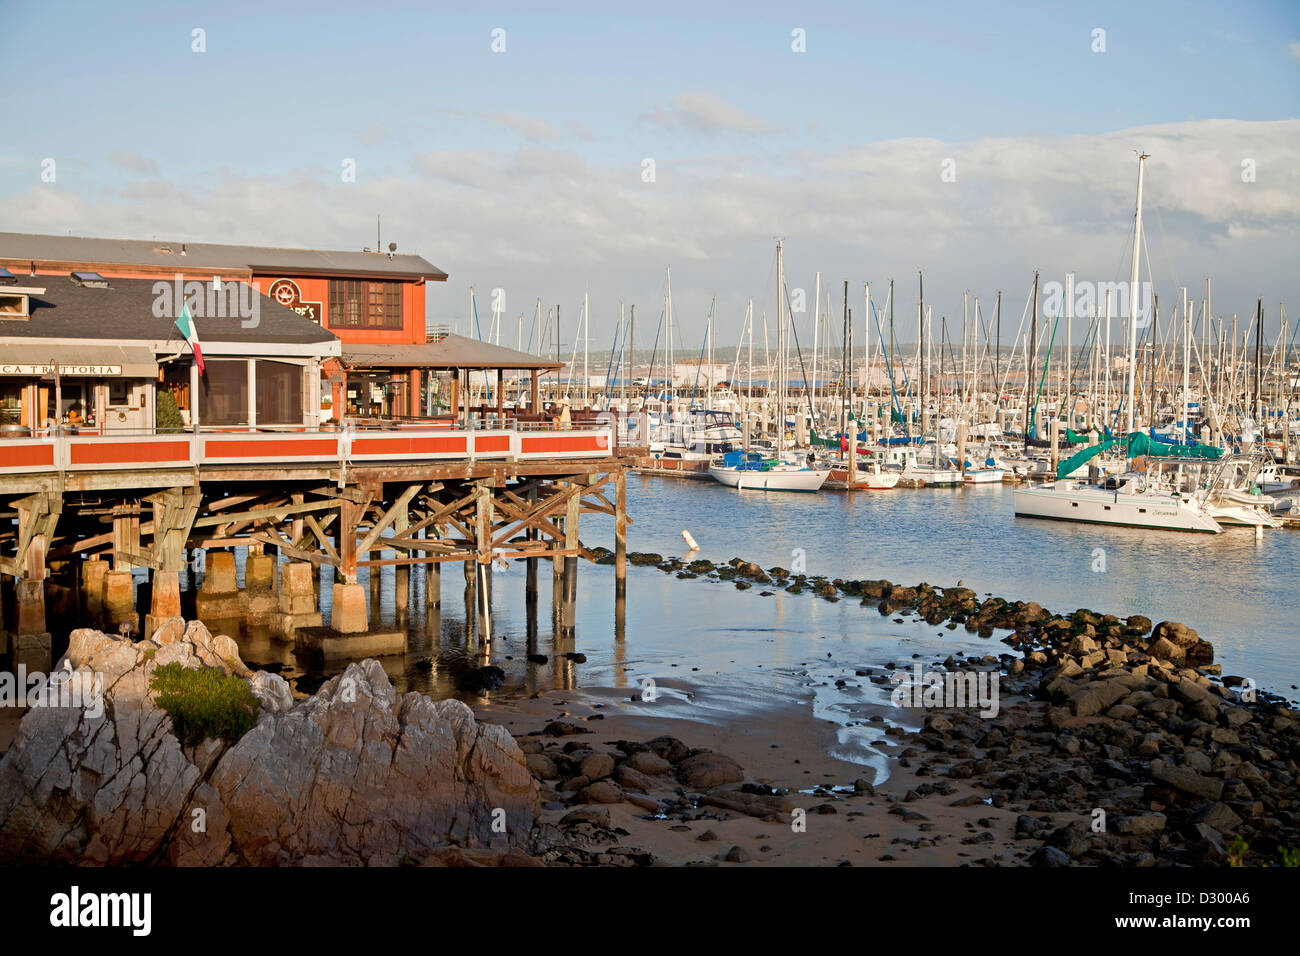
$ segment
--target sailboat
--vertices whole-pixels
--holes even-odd
[[[1149,155],[1141,153],[1139,159],[1133,254],[1129,290],[1128,388],[1126,454],[1131,457],[1143,453],[1147,460],[1147,474],[1128,472],[1107,478],[1101,485],[1065,478],[1107,448],[1121,443],[1116,438],[1090,447],[1057,465],[1056,480],[1034,487],[1018,488],[1013,493],[1015,515],[1082,522],[1171,530],[1218,533],[1224,529],[1205,508],[1202,496],[1164,488],[1156,478],[1161,460],[1149,452],[1154,444],[1143,433],[1134,431],[1135,360],[1137,328],[1137,296],[1142,235],[1142,200],[1144,164]]]
[[[782,242],[777,240],[778,283],[778,382],[777,437],[775,458],[766,458],[759,452],[744,450],[729,451],[710,465],[709,474],[720,483],[732,488],[776,491],[819,491],[829,475],[831,470],[800,463],[784,455],[786,412],[786,386],[785,347],[786,316]]]

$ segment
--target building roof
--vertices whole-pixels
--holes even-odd
[[[525,369],[550,370],[561,368],[564,364],[524,352],[454,334],[448,334],[439,341],[412,345],[380,345],[344,343],[342,347],[342,363],[351,368],[416,368]]]
[[[111,239],[0,232],[0,263],[12,261],[22,267],[34,262],[39,271],[44,263],[55,263],[58,267],[100,263],[163,269],[190,273],[208,270],[246,270],[258,273],[280,272],[295,275],[367,276],[445,281],[448,275],[418,255],[284,248],[168,241]]]
[[[31,314],[29,319],[0,318],[0,340],[96,340],[160,342],[185,341],[174,323],[180,303],[173,305],[175,284],[158,280],[111,278],[107,288],[84,287],[65,274],[25,277],[24,287],[44,287],[44,292],[31,295]],[[242,283],[229,280],[222,283],[228,317],[207,314],[208,292],[214,287],[211,282],[204,283],[204,301],[194,305],[194,318],[200,342],[273,343],[332,346],[323,350],[337,355],[337,337],[310,320]],[[251,315],[241,314],[235,303],[256,303],[256,326]]]

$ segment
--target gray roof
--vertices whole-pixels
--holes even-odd
[[[207,269],[237,269],[261,272],[414,278],[445,281],[448,275],[418,255],[300,249],[168,241],[109,239],[0,232],[0,261],[11,260],[21,263],[35,261],[39,270],[41,262],[92,264],[99,263],[175,269],[191,272]]]
[[[155,316],[156,286],[161,280],[110,278],[108,288],[81,287],[67,275],[23,276],[22,287],[45,287],[44,294],[32,295],[30,319],[0,319],[0,339],[91,339],[156,341],[183,340],[174,323],[178,307],[161,316]],[[246,329],[239,315],[225,318],[194,314],[200,341],[303,344],[332,343],[337,337],[307,318],[252,289],[257,299],[258,325]],[[244,284],[229,280],[223,283],[233,301],[237,293],[247,303],[250,289]]]
[[[458,335],[448,334],[439,341],[413,345],[381,345],[342,343],[342,360],[345,365],[352,368],[418,368],[557,369],[563,364],[527,353]]]

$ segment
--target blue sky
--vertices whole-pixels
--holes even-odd
[[[1300,301],[1295,207],[1297,135],[1300,106],[1300,3],[1105,3],[745,4],[737,14],[704,4],[567,4],[488,6],[470,13],[397,3],[151,4],[11,4],[0,42],[13,118],[0,145],[0,229],[354,248],[373,243],[375,213],[385,216],[385,239],[425,255],[453,276],[430,311],[460,312],[466,284],[512,290],[512,314],[540,296],[571,311],[586,287],[600,304],[592,325],[610,324],[620,298],[657,310],[664,266],[672,263],[679,309],[701,314],[714,290],[725,307],[723,328],[738,326],[745,299],[763,296],[773,234],[788,235],[793,284],[824,270],[828,282],[901,279],[924,267],[949,315],[961,289],[1023,293],[1034,269],[1110,272],[1126,231],[1134,177],[1115,133],[1158,126],[1167,169],[1150,168],[1152,199],[1174,239],[1151,256],[1189,285],[1212,271],[1227,297]],[[942,210],[906,189],[852,190],[880,168],[902,177],[910,151],[927,173],[944,156],[958,156],[960,189],[941,193]],[[1261,186],[1244,205],[1229,193],[1216,206],[1190,196],[1214,175],[1233,188],[1238,157],[1259,158]],[[968,161],[977,155],[1008,158],[1033,146],[1031,168],[973,182]],[[658,179],[648,190],[639,177],[645,157],[655,158]],[[1035,223],[1052,223],[1054,240],[1026,238]],[[41,183],[41,161],[58,160],[57,182]],[[357,182],[340,181],[342,160],[356,160]],[[190,50],[194,28],[206,31],[206,53]],[[790,50],[795,28],[806,31],[807,53]],[[494,28],[505,29],[505,53],[491,51]],[[1078,150],[1077,170],[1059,163],[1062,150]],[[1007,208],[1039,210],[1018,225]],[[1092,51],[1096,28],[1105,30],[1105,53]],[[904,193],[912,203],[876,213]],[[857,221],[843,214],[854,200],[862,203]]]

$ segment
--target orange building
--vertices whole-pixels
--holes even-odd
[[[366,251],[356,252],[159,241],[103,239],[0,232],[0,265],[17,276],[66,275],[75,271],[98,273],[106,277],[197,280],[230,279],[250,284],[275,301],[315,321],[348,345],[424,345],[426,341],[426,282],[445,282],[448,275],[418,255]],[[360,370],[349,376],[340,361],[325,366],[322,418],[339,418],[350,408],[356,414],[389,417],[413,416],[425,413],[425,372],[410,367]]]

